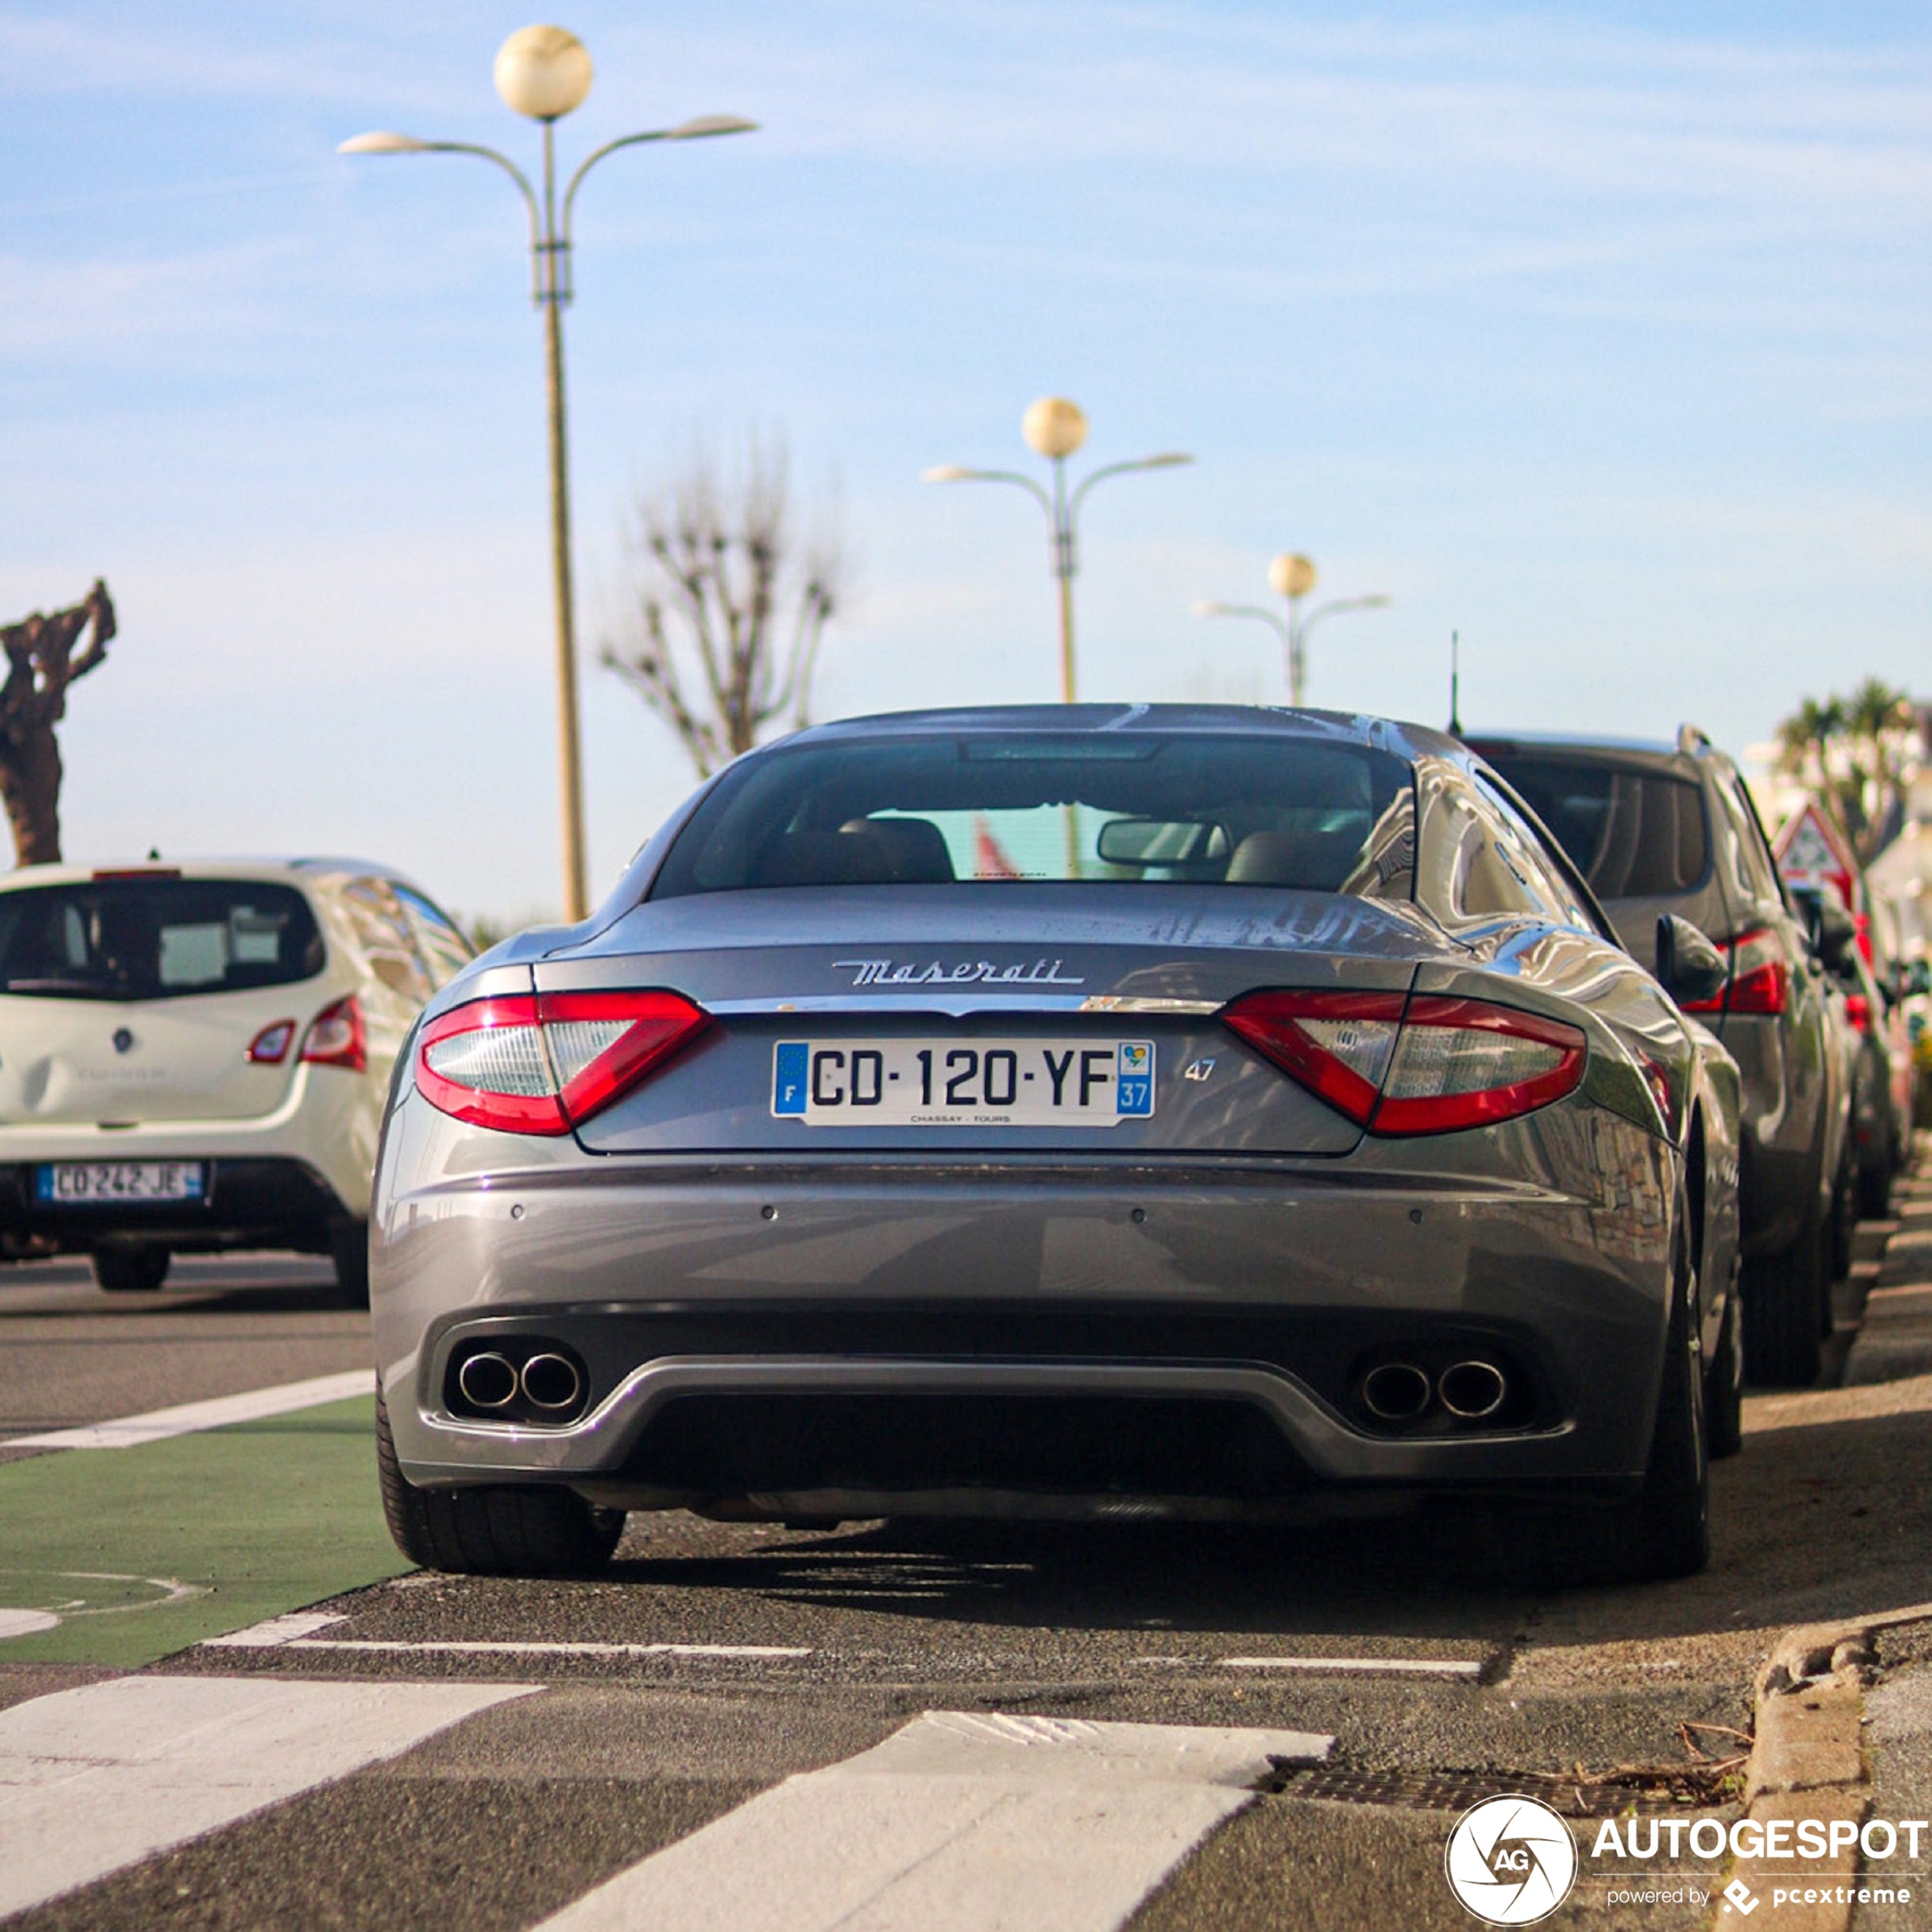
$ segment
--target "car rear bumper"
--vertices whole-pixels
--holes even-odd
[[[866,1165],[787,1171],[603,1165],[439,1184],[379,1206],[372,1241],[374,1326],[390,1420],[404,1473],[419,1485],[548,1479],[636,1508],[761,1498],[774,1513],[802,1515],[969,1508],[989,1514],[1118,1514],[1124,1496],[1177,1514],[1268,1513],[1320,1492],[1627,1488],[1644,1467],[1662,1362],[1672,1254],[1667,1151],[1632,1130],[1623,1152],[1643,1170],[1637,1185],[1606,1185],[1590,1198],[1447,1173],[1424,1176],[1311,1164],[1139,1170]],[[585,1384],[580,1407],[557,1423],[467,1413],[455,1374],[466,1354],[542,1349],[573,1360]],[[1377,1421],[1362,1404],[1365,1368],[1411,1359],[1430,1378],[1464,1359],[1495,1360],[1511,1392],[1494,1418]]]
[[[0,1170],[62,1161],[203,1161],[226,1169],[259,1165],[301,1168],[322,1180],[346,1215],[359,1220],[367,1215],[383,1092],[377,1072],[298,1064],[281,1102],[271,1112],[253,1117],[143,1121],[128,1125],[16,1118],[0,1124]]]
[[[183,1252],[272,1247],[327,1253],[333,1231],[355,1217],[326,1176],[304,1161],[291,1158],[206,1158],[203,1197],[190,1202],[145,1201],[78,1206],[43,1203],[36,1196],[37,1162],[0,1164],[0,1252],[17,1256],[52,1252],[88,1252],[105,1243],[146,1242]]]

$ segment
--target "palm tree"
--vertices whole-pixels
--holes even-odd
[[[1893,835],[1908,781],[1923,753],[1915,710],[1905,691],[1869,676],[1848,697],[1806,698],[1778,726],[1778,769],[1812,789],[1847,836],[1861,863],[1869,863]]]

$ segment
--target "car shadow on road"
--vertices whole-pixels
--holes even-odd
[[[1932,1375],[1889,1383],[1756,1398],[1748,1403],[1744,1453],[1714,1470],[1714,1559],[1703,1575],[1638,1590],[1575,1592],[1564,1601],[1562,1619],[1579,1642],[1605,1642],[1854,1619],[1932,1601]]]
[[[1168,1524],[990,1524],[890,1521],[789,1534],[772,1526],[701,1524],[689,1517],[637,1517],[610,1577],[658,1592],[749,1594],[769,1603],[1012,1629],[1362,1633],[1370,1629],[1414,1638],[1493,1638],[1536,1608],[1543,1641],[1590,1644],[1711,1635],[1861,1615],[1932,1600],[1932,1376],[1899,1384],[1753,1400],[1744,1454],[1714,1470],[1714,1559],[1703,1575],[1670,1583],[1556,1592],[1527,1585],[1509,1540],[1536,1533],[1478,1511],[1442,1506],[1397,1518],[1294,1528]]]
[[[1015,1629],[1269,1632],[1284,1627],[1359,1632],[1370,1620],[1402,1605],[1403,1635],[1453,1637],[1473,1622],[1488,1631],[1508,1620],[1517,1597],[1479,1570],[1463,1526],[1446,1517],[1420,1517],[1290,1529],[1181,1524],[1009,1524],[888,1521],[795,1536],[767,1531],[728,1555],[717,1552],[720,1526],[704,1525],[707,1554],[670,1555],[656,1519],[644,1518],[609,1575],[659,1590],[752,1593],[767,1603]]]

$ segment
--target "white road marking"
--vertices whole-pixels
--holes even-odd
[[[1379,1657],[1322,1657],[1297,1656],[1230,1657],[1216,1660],[1222,1668],[1245,1670],[1273,1670],[1325,1675],[1418,1675],[1473,1681],[1479,1678],[1485,1665],[1481,1660],[1438,1660]]]
[[[202,1648],[278,1648],[294,1639],[313,1635],[316,1632],[348,1620],[345,1613],[297,1612],[278,1616],[237,1631],[202,1641]]]
[[[1467,1681],[1479,1680],[1484,1667],[1482,1660],[1443,1660],[1380,1657],[1330,1657],[1289,1656],[1202,1657],[1174,1654],[1139,1656],[1129,1660],[1137,1667],[1174,1670],[1276,1670],[1317,1675],[1419,1675]]]
[[[947,1932],[1114,1932],[1203,1837],[1254,1800],[1254,1787],[1277,1760],[1320,1763],[1335,1743],[1330,1735],[929,1712],[872,1750],[840,1765],[791,1778],[599,1887],[545,1922],[538,1932],[891,1932],[891,1928],[945,1927]]]
[[[283,1679],[128,1676],[33,1699],[0,1712],[0,1915],[20,1911],[179,1843],[396,1754],[486,1708],[538,1690],[536,1685],[310,1683]]]
[[[262,1642],[243,1632],[209,1641],[240,1648],[281,1648],[294,1650],[427,1654],[524,1654],[565,1656],[685,1656],[725,1658],[796,1659],[814,1654],[809,1648],[653,1642],[633,1643],[554,1641],[329,1639],[300,1635],[272,1637]]]
[[[52,1448],[119,1448],[316,1406],[374,1392],[374,1371],[358,1369],[79,1427],[7,1439],[0,1447]]]

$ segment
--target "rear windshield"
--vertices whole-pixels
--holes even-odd
[[[1212,884],[1409,898],[1413,856],[1412,786],[1406,762],[1370,748],[1292,739],[1138,733],[1111,737],[1029,736],[872,740],[780,749],[728,772],[678,835],[653,891],[653,898],[771,887],[1033,881]]]
[[[305,980],[324,967],[323,941],[305,898],[291,887],[254,882],[141,878],[33,888],[0,894],[0,991],[11,995],[131,1001],[269,987]]]
[[[1708,864],[1709,843],[1702,789],[1694,781],[1624,766],[1484,750],[1483,755],[1542,819],[1601,900],[1667,895],[1689,890],[1703,879]]]

